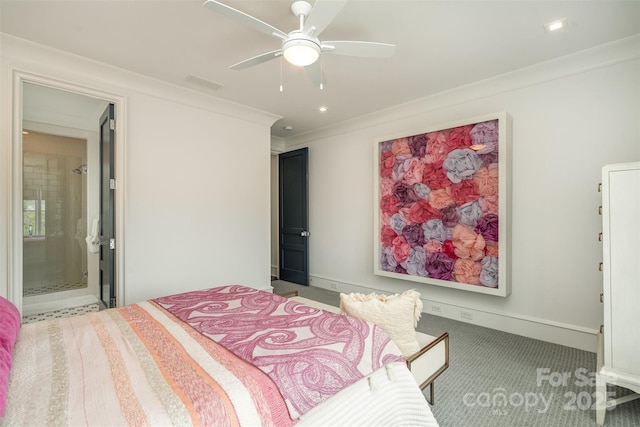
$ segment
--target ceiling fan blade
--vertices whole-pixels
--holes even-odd
[[[313,26],[315,28],[312,35],[316,37],[327,27],[342,9],[347,2],[347,0],[317,0],[304,24],[303,31],[306,34],[311,35],[309,32]]]
[[[340,55],[364,57],[377,58],[384,58],[391,57],[395,50],[396,45],[385,43],[354,41],[326,41],[322,43],[322,52]]]
[[[211,10],[234,19],[254,29],[269,35],[273,35],[283,39],[287,37],[286,33],[252,16],[217,1],[211,0],[206,0],[203,6]]]
[[[267,52],[245,60],[235,64],[229,67],[231,69],[240,70],[263,63],[276,58],[282,55],[281,49]]]

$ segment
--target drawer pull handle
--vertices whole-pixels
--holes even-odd
[[[602,206],[600,206],[599,205],[598,210],[599,215],[602,215]]]
[[[603,233],[601,231],[598,236],[598,240],[601,241],[602,241],[603,237]]]
[[[601,262],[600,261],[598,269],[599,271],[603,271],[603,263]]]

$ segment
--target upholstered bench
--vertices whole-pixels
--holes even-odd
[[[449,337],[447,332],[437,337],[432,336],[416,331],[416,337],[421,348],[419,351],[406,359],[408,367],[422,391],[429,385],[429,403],[434,404],[434,387],[433,382],[442,372],[448,368],[449,362]],[[340,308],[298,296],[296,290],[291,293],[286,293],[281,295],[286,296],[292,295],[290,299],[313,307],[335,313],[340,313]]]

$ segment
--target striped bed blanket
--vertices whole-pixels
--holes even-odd
[[[203,291],[190,292],[81,316],[45,321],[23,326],[14,350],[6,413],[0,421],[0,425],[247,425],[286,426],[295,424],[300,416],[385,364],[400,360],[400,352],[387,336],[372,325],[312,308],[267,292],[239,286],[227,286]]]

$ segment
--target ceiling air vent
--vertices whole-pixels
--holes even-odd
[[[210,89],[215,91],[221,88],[223,85],[207,79],[193,75],[188,75],[185,80],[190,83],[203,87]]]

